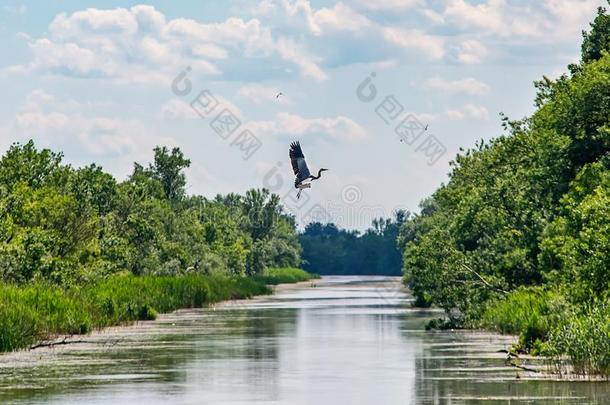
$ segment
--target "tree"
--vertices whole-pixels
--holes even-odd
[[[581,48],[582,58],[582,63],[585,64],[600,59],[604,51],[610,51],[610,15],[606,14],[606,9],[602,7],[598,7],[598,14],[593,23],[591,23],[591,31],[583,33],[584,40]]]
[[[179,148],[173,148],[170,153],[169,149],[166,146],[154,148],[154,163],[150,164],[148,170],[151,177],[159,181],[162,185],[166,198],[171,201],[176,201],[181,199],[185,195],[186,178],[183,172],[184,169],[190,167],[191,162],[187,159]]]

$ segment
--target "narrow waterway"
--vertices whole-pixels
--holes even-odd
[[[595,404],[610,403],[610,382],[563,381],[538,373],[525,372],[505,364],[505,354],[497,352],[512,343],[512,338],[476,332],[425,332],[425,321],[439,314],[434,311],[410,308],[410,297],[403,291],[398,280],[369,277],[326,277],[315,282],[279,289],[275,295],[247,301],[226,303],[213,308],[180,311],[129,327],[111,329],[81,338],[81,343],[0,356],[0,404],[247,404],[411,404],[540,403]]]

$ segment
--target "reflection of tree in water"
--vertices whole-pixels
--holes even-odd
[[[243,310],[210,311],[192,316],[178,316],[175,324],[144,323],[142,330],[131,328],[119,329],[117,333],[99,337],[97,345],[62,347],[41,364],[0,370],[0,403],[10,403],[36,399],[47,400],[88,390],[111,391],[114,384],[133,385],[133,390],[150,389],[150,382],[170,383],[185,389],[203,389],[209,385],[225,384],[229,386],[243,384],[257,386],[260,392],[275,393],[277,381],[278,338],[295,332],[296,312],[285,308],[253,311]],[[164,389],[165,384],[153,384],[154,389]],[[34,351],[28,354],[32,360],[37,356]],[[94,342],[94,337],[83,337]],[[9,389],[5,387],[23,387]]]
[[[295,333],[296,311],[291,309],[252,309],[217,311],[214,315],[213,335],[207,334],[199,337],[194,358],[187,366],[186,385],[197,385],[199,391],[206,392],[206,387],[213,386],[214,392],[234,396],[240,394],[240,390],[248,390],[242,393],[247,398],[257,397],[261,400],[271,400],[278,397],[279,348],[282,338]]]

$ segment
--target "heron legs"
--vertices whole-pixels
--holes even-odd
[[[297,194],[297,199],[299,199],[302,191],[306,188],[311,188],[311,184],[309,183],[303,183],[296,185],[296,187],[299,190]]]

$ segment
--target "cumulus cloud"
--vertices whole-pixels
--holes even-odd
[[[127,82],[165,82],[184,66],[189,65],[200,74],[218,75],[233,64],[245,63],[252,58],[267,58],[289,66],[295,66],[306,76],[321,80],[327,77],[318,65],[318,60],[309,54],[302,45],[292,39],[274,38],[269,27],[264,25],[256,18],[247,20],[231,17],[220,23],[202,23],[191,19],[179,18],[169,20],[152,6],[139,5],[134,7],[103,10],[92,8],[68,14],[64,13],[58,14],[49,26],[49,36],[29,40],[28,44],[34,58],[29,64],[10,66],[4,72],[15,73],[32,71],[67,76],[106,78]],[[340,24],[348,21],[335,20],[328,14],[321,20],[325,25]]]
[[[440,37],[429,35],[419,30],[413,29],[408,30],[404,29],[388,27],[383,29],[383,36],[386,41],[406,50],[413,50],[433,60],[437,60],[442,59],[445,53],[444,48],[444,40]]]
[[[446,94],[456,94],[479,95],[484,95],[489,93],[490,87],[485,83],[473,78],[467,78],[455,80],[452,81],[443,79],[439,77],[433,77],[428,79],[424,82],[424,86],[427,88],[439,91]]]
[[[339,116],[332,118],[305,118],[295,114],[283,112],[276,115],[275,120],[250,122],[247,126],[256,134],[261,136],[270,135],[309,136],[321,136],[336,140],[344,140],[355,141],[365,139],[367,136],[366,131],[358,123],[347,117],[343,116]]]
[[[558,42],[565,38],[578,33],[593,16],[596,7],[604,4],[604,0],[543,0],[536,2],[523,2],[515,0],[487,0],[474,4],[466,0],[448,0],[441,14],[446,22],[465,31],[476,32],[480,35],[492,35],[511,40],[518,40],[532,38],[545,42]]]
[[[293,27],[304,28],[312,34],[318,36],[326,33],[340,31],[348,31],[356,32],[365,28],[372,26],[373,24],[367,17],[357,12],[342,2],[338,2],[331,8],[323,7],[317,10],[312,6],[308,0],[298,0],[294,1],[286,0],[263,0],[253,9],[254,15],[263,16],[273,19],[276,25],[288,25]]]
[[[494,32],[499,33],[505,28],[502,17],[502,12],[505,5],[505,0],[491,0],[478,4],[472,4],[464,0],[449,0],[443,14],[446,20],[458,26],[472,28],[470,27],[482,28]]]

